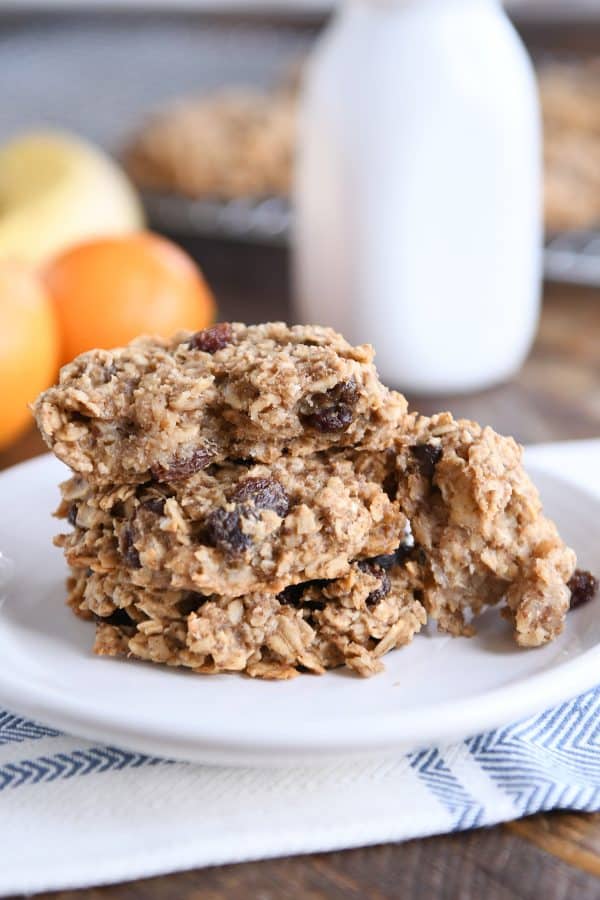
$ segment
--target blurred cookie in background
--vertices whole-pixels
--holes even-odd
[[[550,233],[594,227],[600,223],[600,59],[593,59],[586,62],[553,62],[541,66],[538,72],[544,129],[545,215],[546,230]]]
[[[144,189],[176,193],[190,198],[211,197],[230,199],[241,197],[259,197],[288,194],[292,175],[296,111],[294,92],[288,88],[268,93],[247,87],[234,88],[195,98],[183,99],[159,112],[146,123],[125,150],[124,157],[125,166],[136,183]]]

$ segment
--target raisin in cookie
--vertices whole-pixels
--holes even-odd
[[[114,656],[125,655],[172,666],[183,666],[202,673],[243,671],[252,676],[269,679],[288,679],[303,671],[320,674],[327,669],[346,665],[364,677],[382,670],[381,657],[390,650],[408,644],[426,621],[425,611],[417,596],[413,574],[401,565],[387,571],[375,561],[354,563],[342,578],[297,584],[276,595],[259,591],[240,598],[209,597],[186,591],[159,591],[132,585],[125,569],[102,574],[74,568],[70,577],[68,603],[80,617],[96,620],[95,654]]]
[[[430,418],[415,416],[413,426],[399,439],[397,500],[409,521],[423,567],[423,601],[429,615],[445,630],[455,634],[472,633],[468,619],[488,605],[505,600],[504,614],[510,619],[518,645],[535,647],[555,638],[562,630],[571,595],[568,583],[575,567],[575,555],[562,541],[553,522],[544,516],[538,493],[522,466],[522,449],[512,438],[499,436],[493,430],[465,420],[455,421],[448,412]]]
[[[407,523],[397,503],[391,502],[382,485],[390,458],[357,451],[340,451],[301,457],[281,457],[270,465],[216,464],[182,481],[97,488],[78,475],[61,485],[63,499],[57,514],[74,524],[74,531],[58,538],[70,566],[104,571],[126,568],[133,583],[143,586],[194,590],[232,597],[263,589],[275,593],[290,584],[317,578],[337,578],[348,570],[351,560],[389,552],[399,545]]]
[[[59,383],[40,396],[33,407],[42,436],[56,456],[92,483],[108,484],[185,479],[214,462],[238,458],[269,462],[283,454],[304,455],[335,446],[383,447],[406,413],[405,399],[381,386],[374,366],[372,349],[367,345],[352,347],[336,331],[314,326],[287,326],[281,322],[252,326],[222,323],[195,334],[181,333],[169,341],[142,337],[122,349],[89,351],[62,368]]]

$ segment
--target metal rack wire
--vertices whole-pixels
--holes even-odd
[[[188,236],[213,237],[279,246],[285,246],[289,241],[292,224],[292,213],[289,201],[285,198],[271,197],[256,200],[244,198],[226,201],[214,199],[202,199],[194,200],[167,194],[145,193],[143,199],[148,219],[151,225],[159,230]]]
[[[289,201],[280,197],[271,197],[257,200],[243,199],[224,201],[203,199],[193,200],[166,194],[145,194],[144,200],[148,218],[152,225],[169,233],[211,237],[279,246],[284,246],[289,242],[293,218],[293,214]],[[549,237],[544,248],[543,263],[544,277],[550,281],[600,287],[600,231],[563,232]]]
[[[576,231],[562,233],[549,238],[544,249],[544,274],[547,280],[556,282],[577,284],[593,287],[600,287],[600,231]]]

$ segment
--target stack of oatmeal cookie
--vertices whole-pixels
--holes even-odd
[[[173,340],[139,339],[123,349],[85,353],[62,370],[59,384],[38,398],[35,409],[39,427],[49,446],[75,473],[63,486],[58,516],[68,520],[73,530],[56,538],[71,568],[68,603],[79,616],[96,621],[95,653],[131,656],[203,672],[238,671],[265,678],[290,678],[300,671],[319,672],[345,664],[364,676],[380,670],[384,653],[409,642],[429,616],[451,634],[472,633],[471,618],[487,605],[501,602],[519,644],[535,647],[562,631],[575,559],[541,509],[537,492],[522,469],[518,444],[470,422],[455,422],[448,413],[428,419],[408,412],[405,398],[380,384],[369,346],[353,347],[330,329],[273,323],[255,326],[220,324],[195,334],[179,334]]]

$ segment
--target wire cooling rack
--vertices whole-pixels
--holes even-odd
[[[226,201],[215,199],[204,199],[194,200],[174,195],[147,192],[142,195],[149,224],[158,230],[187,236],[212,237],[279,246],[284,246],[289,242],[292,222],[292,211],[289,201],[282,197],[270,197],[259,199],[243,198]]]
[[[550,237],[547,241],[544,252],[544,276],[550,281],[577,284],[594,287],[600,287],[600,231],[582,231],[566,232]]]
[[[289,241],[292,227],[293,213],[289,201],[282,197],[271,197],[257,200],[239,199],[224,202],[217,200],[192,200],[172,195],[147,193],[143,197],[149,221],[158,230],[187,236],[212,237],[284,247]],[[550,281],[600,287],[600,231],[587,230],[557,234],[547,238],[543,256],[544,277]]]

